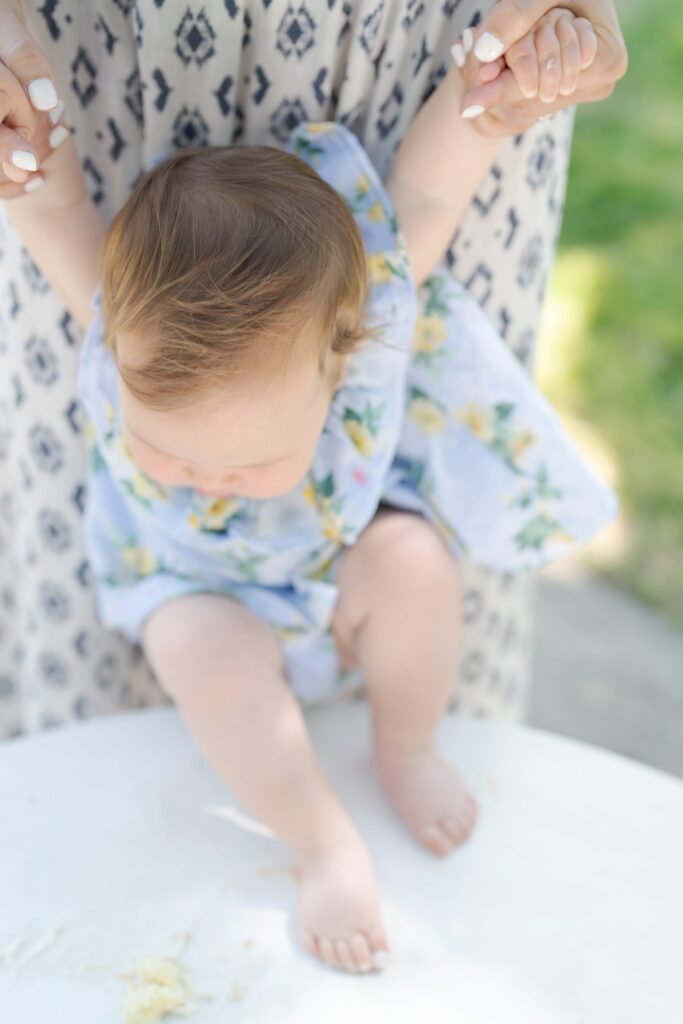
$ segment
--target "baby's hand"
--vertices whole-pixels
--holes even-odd
[[[537,21],[533,30],[508,49],[504,56],[481,65],[474,55],[476,43],[471,29],[466,29],[461,41],[450,48],[454,61],[461,69],[468,89],[493,81],[507,69],[512,73],[522,96],[530,100],[537,96],[544,103],[553,103],[558,95],[569,96],[575,91],[581,72],[592,64],[597,52],[597,38],[589,21],[574,15],[571,11],[561,8],[554,8]]]

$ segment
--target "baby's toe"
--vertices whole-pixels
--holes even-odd
[[[462,837],[460,842],[465,842],[471,835],[474,829],[475,822],[471,820],[462,820]]]
[[[464,806],[457,815],[457,819],[461,822],[466,829],[468,833],[471,832],[477,820],[478,812],[476,808],[472,808],[468,806]]]
[[[369,941],[366,936],[360,933],[355,933],[350,940],[351,949],[357,969],[363,972],[371,971],[373,964],[373,960],[371,948]]]
[[[442,857],[446,856],[450,851],[453,844],[449,835],[444,830],[438,822],[429,826],[422,832],[421,837],[423,844],[433,853],[437,856]]]
[[[470,795],[468,795],[465,801],[465,808],[475,819],[478,814],[479,810],[479,804],[474,797]]]
[[[320,954],[318,948],[316,939],[313,933],[308,930],[304,930],[302,934],[302,942],[305,949],[314,957],[319,958]]]
[[[318,938],[318,946],[322,960],[331,967],[339,967],[340,965],[337,960],[334,944],[331,940],[325,937]]]
[[[388,964],[389,960],[388,942],[384,931],[381,925],[378,924],[373,926],[366,931],[366,935],[369,941],[372,954],[372,965],[376,968],[381,970]]]
[[[335,946],[336,958],[340,966],[347,971],[355,973],[356,967],[352,955],[349,942],[345,940],[337,940],[334,945]]]
[[[440,824],[451,840],[451,846],[455,846],[460,844],[466,839],[468,832],[467,828],[461,819],[451,818],[441,820]]]

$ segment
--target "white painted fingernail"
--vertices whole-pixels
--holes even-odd
[[[12,164],[19,169],[29,171],[37,171],[37,163],[36,158],[31,152],[27,151],[16,150],[12,152],[11,157]]]
[[[55,150],[70,134],[69,130],[63,125],[57,125],[51,132],[48,139],[50,146]]]
[[[24,192],[29,193],[34,191],[38,189],[44,185],[44,179],[40,176],[36,176],[28,180],[24,186]]]
[[[461,117],[467,119],[473,119],[481,115],[485,110],[484,106],[478,105],[473,105],[468,107],[462,112]]]
[[[463,33],[462,38],[462,43],[465,54],[467,54],[471,51],[473,44],[473,32],[471,28],[466,28]]]
[[[49,117],[52,124],[55,126],[60,119],[65,109],[63,101],[59,101],[57,107],[49,113]]]
[[[390,954],[387,952],[382,950],[378,950],[374,955],[374,962],[377,968],[382,969],[386,968],[390,964],[391,960]]]
[[[33,81],[28,84],[28,89],[29,97],[33,106],[36,110],[43,111],[50,110],[56,106],[58,102],[58,97],[53,83],[47,78],[41,78]]]
[[[465,63],[465,53],[461,44],[456,42],[451,48],[451,54],[454,61],[458,68],[464,67]]]
[[[482,63],[488,63],[497,59],[503,52],[505,48],[505,44],[497,37],[489,32],[485,32],[477,41],[474,47],[474,54]]]

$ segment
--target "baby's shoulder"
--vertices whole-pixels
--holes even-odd
[[[369,251],[397,248],[398,221],[391,201],[377,171],[363,145],[353,133],[340,122],[303,122],[294,129],[288,143],[288,150],[308,163],[341,197],[354,216]]]

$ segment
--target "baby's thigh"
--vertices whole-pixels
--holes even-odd
[[[143,646],[147,657],[163,689],[178,703],[190,692],[195,693],[208,687],[243,687],[247,679],[252,689],[260,680],[283,675],[282,655],[276,635],[271,626],[246,607],[223,595],[212,593],[199,593],[182,596],[167,602],[154,611],[145,624],[143,632]]]
[[[414,606],[418,602],[423,610],[426,606],[443,607],[444,601],[459,600],[460,587],[458,563],[434,527],[420,515],[383,506],[353,546],[344,552],[337,575],[340,594],[332,624],[336,640],[347,661],[352,662],[349,653],[353,643],[353,635],[369,616],[380,611],[389,613]]]

